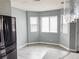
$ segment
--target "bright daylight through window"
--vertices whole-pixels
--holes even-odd
[[[57,33],[57,16],[50,16],[48,17],[42,17],[41,20],[41,32],[50,32]]]
[[[38,17],[30,17],[30,31],[33,32],[37,32],[38,30]]]

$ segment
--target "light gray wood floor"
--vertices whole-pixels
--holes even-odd
[[[23,48],[18,50],[18,59],[79,59],[79,54],[77,53],[73,53],[69,52],[63,48],[55,45],[51,45],[37,44],[34,44],[26,46]]]

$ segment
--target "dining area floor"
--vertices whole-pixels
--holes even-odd
[[[30,44],[28,45],[27,45],[24,47],[20,49],[19,48],[17,55],[18,53],[18,59],[79,59],[79,53],[76,53],[70,52],[63,48],[57,45],[41,44]]]

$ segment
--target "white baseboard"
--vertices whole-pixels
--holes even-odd
[[[27,44],[27,43],[23,45],[16,49],[18,50],[26,46]]]
[[[67,50],[71,50],[69,48],[61,44],[58,45],[60,46],[66,49]]]
[[[16,49],[18,50],[26,46],[26,45],[35,44],[47,44],[56,45],[60,45],[55,43],[54,43],[42,42],[33,42],[31,43],[27,43],[23,45]]]
[[[55,43],[54,43],[42,42],[35,42],[31,43],[27,43],[27,45],[32,44],[47,44],[56,45],[60,45]]]
[[[35,44],[45,44],[56,45],[60,46],[70,51],[71,50],[72,51],[76,51],[72,49],[68,49],[70,48],[63,46],[65,45],[53,43],[43,42],[34,42],[32,43],[27,43],[23,45],[16,49],[20,49],[26,46],[26,45]]]
[[[77,52],[77,50],[73,49],[71,49],[61,44],[58,45],[64,48],[69,51]]]
[[[52,43],[44,42],[40,42],[38,43],[45,44],[55,45],[59,45],[60,44]]]
[[[70,49],[70,51],[77,52],[75,49]]]

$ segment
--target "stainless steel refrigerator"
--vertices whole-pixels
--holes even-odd
[[[16,18],[15,17],[7,16],[0,15],[0,59],[17,59],[17,50],[16,47],[17,49],[16,43],[17,45],[16,40]]]

